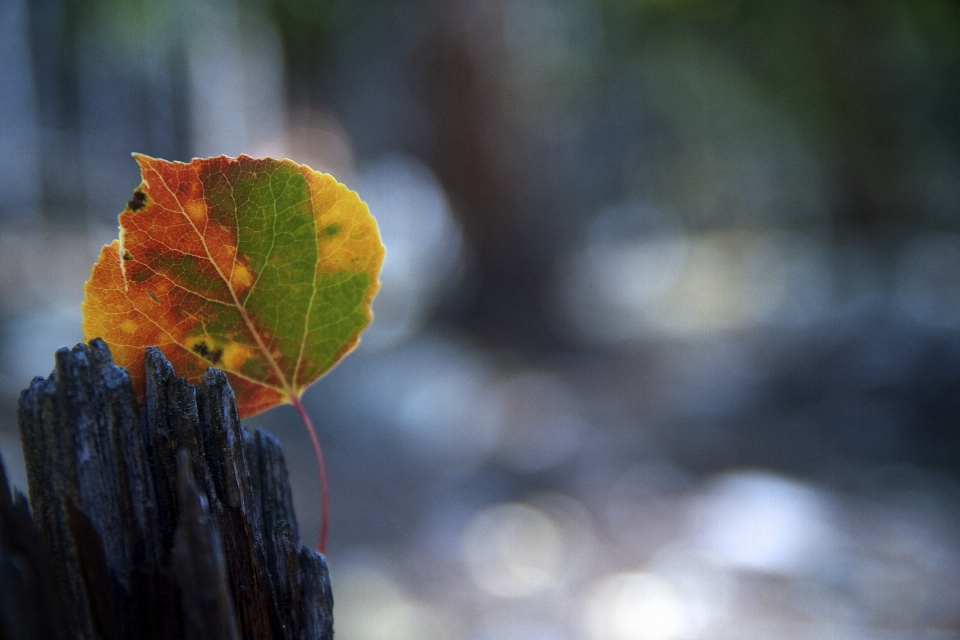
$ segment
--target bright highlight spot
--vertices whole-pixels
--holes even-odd
[[[478,586],[492,595],[508,598],[522,598],[537,594],[556,582],[561,573],[563,557],[562,535],[557,524],[547,515],[538,509],[522,504],[503,504],[483,511],[474,517],[468,525],[463,538],[463,557],[473,579]]]
[[[425,604],[410,599],[395,582],[374,567],[362,566],[348,568],[336,576],[336,635],[339,640],[446,640],[452,636],[448,622],[441,614]]]
[[[628,230],[612,237],[597,234],[583,250],[569,257],[558,269],[558,311],[577,335],[589,341],[605,343],[654,339],[689,339],[755,326],[806,326],[824,317],[832,308],[835,287],[830,272],[823,266],[828,259],[824,246],[814,239],[788,234],[741,232],[719,232],[687,237],[674,232],[633,234]]]
[[[775,573],[795,574],[812,567],[829,552],[833,542],[833,530],[829,523],[827,506],[819,493],[810,487],[772,474],[761,472],[740,472],[720,479],[708,493],[701,506],[699,527],[701,544],[734,565],[746,569]]]
[[[603,580],[595,589],[588,603],[587,616],[587,630],[591,640],[668,640],[689,637],[686,621],[687,614],[683,600],[673,584],[661,576],[650,573],[621,573]]]

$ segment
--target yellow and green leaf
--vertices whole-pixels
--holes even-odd
[[[296,401],[305,388],[330,369],[358,343],[360,334],[372,319],[371,302],[379,287],[378,277],[384,253],[375,221],[359,197],[332,177],[287,160],[218,157],[179,164],[135,154],[143,179],[120,218],[120,238],[103,249],[84,290],[83,329],[86,338],[102,337],[110,347],[116,362],[127,368],[141,398],[144,390],[143,349],[158,345],[179,373],[196,382],[210,365],[224,370],[233,386],[241,416],[249,416],[280,403]]]

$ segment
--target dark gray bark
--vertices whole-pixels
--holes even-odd
[[[324,556],[301,547],[284,460],[278,440],[260,429],[251,434],[240,425],[232,391],[223,373],[211,368],[197,387],[178,377],[157,348],[146,351],[146,405],[138,406],[127,372],[113,364],[106,344],[96,341],[56,352],[56,368],[48,379],[36,378],[20,397],[19,418],[33,519],[21,494],[12,499],[4,477],[0,491],[0,639],[66,638],[167,640],[234,639],[332,640],[332,595]]]

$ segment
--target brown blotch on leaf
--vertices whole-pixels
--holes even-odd
[[[142,209],[146,206],[146,194],[139,189],[134,191],[133,197],[127,204],[127,208],[132,211],[138,211]]]
[[[211,350],[205,342],[201,341],[192,347],[192,351],[202,358],[214,364],[218,363],[222,356],[222,349]]]

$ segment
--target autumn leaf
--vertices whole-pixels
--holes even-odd
[[[371,302],[379,287],[378,277],[384,254],[375,220],[358,196],[332,177],[288,160],[216,157],[181,164],[134,154],[143,178],[120,217],[119,239],[104,247],[86,285],[82,313],[85,339],[100,337],[110,346],[115,362],[126,368],[142,401],[145,383],[143,357],[146,346],[159,346],[179,374],[196,383],[210,365],[224,370],[233,388],[241,418],[285,402],[294,404],[309,431],[320,469],[323,514],[319,547],[322,552],[326,535],[327,492],[321,449],[312,425],[299,399],[304,390],[358,344],[360,334],[372,319]]]
[[[146,346],[157,345],[183,377],[196,382],[210,365],[227,373],[242,418],[296,398],[355,346],[372,317],[370,304],[379,286],[378,276],[384,253],[375,221],[359,197],[330,176],[287,160],[216,157],[181,164],[134,154],[144,179],[120,217],[120,239],[104,247],[86,285],[82,310],[85,339],[100,337],[108,343],[117,363],[127,368],[141,399],[144,391],[143,353]]]

